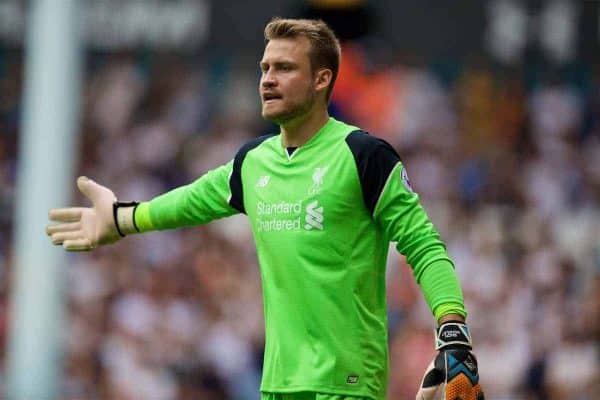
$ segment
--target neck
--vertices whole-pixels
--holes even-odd
[[[299,147],[307,142],[327,123],[329,116],[326,108],[315,111],[298,119],[281,124],[281,128],[282,144],[286,147]]]

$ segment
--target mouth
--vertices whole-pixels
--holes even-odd
[[[279,94],[275,93],[263,93],[262,96],[263,103],[266,103],[278,100],[279,100],[283,97]]]

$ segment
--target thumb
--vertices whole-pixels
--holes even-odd
[[[77,185],[82,194],[88,198],[95,206],[103,197],[107,200],[112,202],[117,200],[112,192],[107,188],[98,184],[92,180],[84,176],[80,176],[77,180]],[[107,199],[108,195],[111,198]]]

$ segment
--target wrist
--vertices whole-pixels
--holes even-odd
[[[438,327],[447,322],[459,322],[464,324],[465,323],[465,319],[462,315],[454,313],[450,313],[442,316],[438,319]]]
[[[122,238],[130,234],[136,233],[140,232],[136,224],[135,219],[135,212],[137,207],[139,203],[135,202],[119,202],[117,201],[113,203],[113,215],[114,221],[117,231]]]
[[[465,348],[472,349],[472,341],[470,331],[464,322],[456,321],[448,321],[442,323],[435,331],[435,346],[436,350],[439,350],[451,348]]]

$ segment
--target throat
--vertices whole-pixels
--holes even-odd
[[[287,148],[292,147],[297,148],[303,145],[319,132],[327,123],[330,120],[325,108],[324,112],[313,112],[296,119],[280,125],[283,145]]]
[[[290,156],[296,151],[298,147],[294,147],[290,146],[292,147],[286,147],[286,149],[288,153],[289,157]]]

